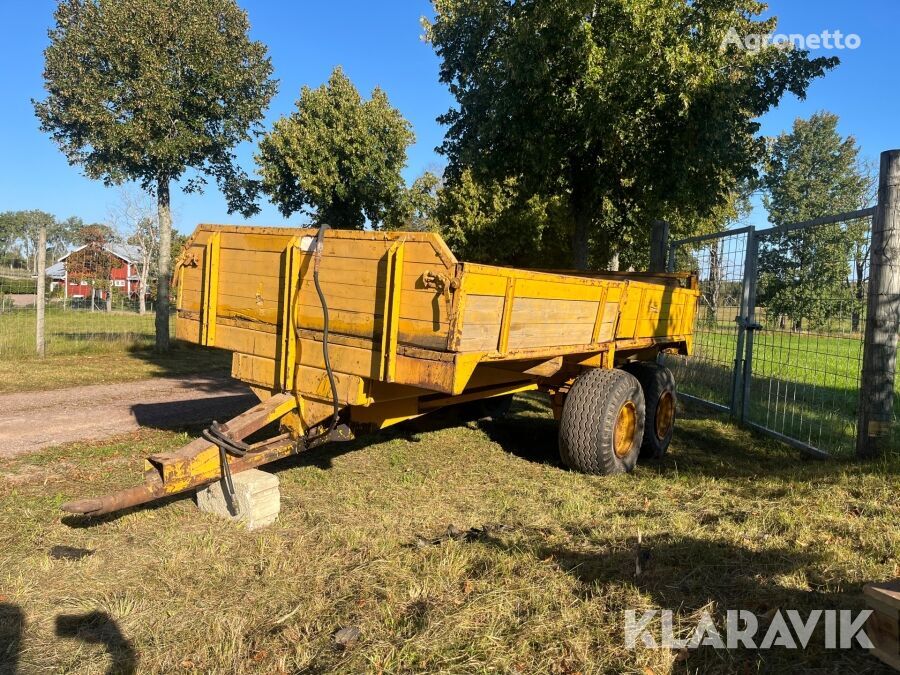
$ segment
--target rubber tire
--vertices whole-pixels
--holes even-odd
[[[559,423],[559,451],[563,463],[570,468],[586,473],[607,475],[630,472],[637,462],[641,446],[645,413],[644,398],[639,382],[629,373],[620,370],[596,368],[585,371],[577,378],[566,396]],[[617,456],[614,449],[614,430],[620,410],[629,400],[634,403],[636,415],[636,429],[631,449],[622,457]]]
[[[658,459],[664,456],[672,440],[677,412],[677,396],[674,376],[669,369],[655,362],[632,362],[625,365],[622,369],[631,374],[639,381],[644,395],[646,412],[643,439],[640,455],[643,458]],[[656,433],[656,415],[660,398],[666,392],[670,392],[674,399],[675,409],[673,413],[673,419],[672,426],[665,438],[659,439]]]

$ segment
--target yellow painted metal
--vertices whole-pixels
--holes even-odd
[[[294,373],[296,365],[296,348],[297,342],[295,330],[294,305],[299,288],[300,276],[300,258],[299,253],[300,237],[294,237],[288,243],[283,254],[283,271],[281,281],[283,288],[283,292],[281,300],[281,319],[279,323],[280,332],[278,346],[279,377],[278,388],[284,391],[290,391],[294,389]]]
[[[404,252],[404,240],[399,240],[390,246],[386,254],[387,270],[387,277],[385,283],[381,344],[381,365],[379,373],[379,379],[389,382],[394,382],[396,377],[396,359],[400,317],[400,306],[403,274]]]
[[[675,414],[675,398],[671,391],[665,391],[660,398],[658,402],[655,417],[655,432],[659,440],[665,439],[671,431],[674,424]]]
[[[583,367],[611,367],[628,358],[653,358],[659,350],[690,351],[697,292],[695,280],[684,275],[545,272],[458,262],[437,234],[415,232],[328,231],[324,234],[320,278],[329,310],[329,354],[337,382],[339,402],[370,422],[380,414],[385,424],[419,414],[419,400],[483,393],[486,381],[519,378],[542,388],[572,377]],[[323,312],[312,283],[311,244],[316,230],[203,225],[192,235],[178,264],[179,305],[176,330],[180,338],[234,350],[233,375],[265,391],[289,391],[299,397],[305,427],[316,424],[329,414],[330,391],[322,355]]]
[[[615,424],[613,438],[614,452],[619,457],[623,457],[629,454],[633,447],[637,426],[637,418],[636,409],[634,403],[629,400],[624,403],[620,409]]]
[[[215,345],[217,313],[218,308],[220,243],[221,237],[220,233],[216,232],[209,237],[206,246],[203,271],[204,293],[202,300],[202,310],[203,314],[202,325],[201,343],[208,346]]]
[[[503,311],[501,320],[498,349],[499,354],[506,354],[508,350],[509,334],[513,304],[515,300],[516,279],[512,276],[507,279],[507,283],[504,296]]]

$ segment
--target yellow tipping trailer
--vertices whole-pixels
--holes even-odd
[[[63,508],[71,512],[99,514],[201,486],[241,470],[293,454],[328,440],[339,440],[362,428],[381,428],[462,402],[484,414],[500,414],[514,393],[537,389],[547,391],[560,426],[560,452],[566,465],[586,472],[609,473],[631,470],[639,454],[660,455],[668,446],[674,422],[675,394],[671,373],[655,363],[659,351],[689,354],[698,293],[696,276],[683,274],[545,272],[459,262],[437,234],[416,232],[377,232],[201,225],[189,240],[175,270],[178,339],[233,351],[232,375],[249,384],[262,402],[226,425],[213,425],[203,436],[178,451],[148,456],[144,484],[114,495],[68,503]],[[274,420],[280,420],[280,435],[250,446],[243,439]]]

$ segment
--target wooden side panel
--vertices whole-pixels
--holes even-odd
[[[461,352],[486,351],[500,357],[510,353],[544,348],[550,350],[578,345],[588,345],[612,341],[618,317],[619,302],[625,286],[622,282],[464,263],[462,279],[463,298],[461,314],[456,328],[460,335],[454,348]]]
[[[567,300],[561,299],[516,297],[512,312],[508,346],[512,349],[559,345],[591,344],[592,333],[598,310],[598,301]]]
[[[478,295],[468,295],[466,301],[463,316],[464,329],[459,346],[459,351],[492,351],[497,349],[500,334],[504,300],[504,296]]]
[[[397,337],[399,344],[438,350],[447,349],[452,296],[436,286],[426,287],[422,276],[427,272],[450,281],[456,273],[456,262],[439,237],[425,233],[389,233],[329,231],[325,235],[319,278],[329,310],[331,332],[380,342],[386,282],[386,253],[395,242],[403,241],[404,257],[398,311]],[[188,314],[202,313],[205,304],[203,271],[206,244],[214,232],[220,239],[218,272],[216,326],[232,321],[240,323],[245,331],[277,329],[283,320],[288,247],[295,241],[300,241],[300,282],[294,305],[294,329],[323,330],[323,310],[313,283],[313,231],[282,228],[244,228],[228,226],[199,226],[177,268],[180,321],[187,322],[178,330],[188,341],[199,341]],[[275,359],[273,338],[254,339],[237,330],[226,330],[217,334],[216,346]]]
[[[628,288],[626,301],[623,306],[617,336],[621,339],[657,338],[672,335],[688,335],[692,329],[690,322],[693,317],[693,311],[687,307],[696,302],[695,293],[689,290],[638,282],[631,282]]]

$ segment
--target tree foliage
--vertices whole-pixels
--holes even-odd
[[[395,205],[386,218],[385,225],[387,229],[417,231],[439,231],[439,225],[436,219],[436,212],[439,195],[444,188],[441,177],[430,171],[426,171],[416,178],[408,188],[403,188]]]
[[[50,259],[62,255],[75,238],[77,231],[84,225],[79,218],[71,218],[61,221],[52,214],[36,209],[30,210],[0,212],[0,254],[16,256],[25,261],[29,270],[36,274],[39,234],[42,226],[46,228],[47,242],[47,250],[45,254]]]
[[[404,183],[400,173],[406,162],[406,149],[415,140],[410,125],[390,103],[384,91],[376,87],[368,100],[363,100],[355,86],[338,66],[332,73],[327,83],[315,89],[303,87],[293,113],[276,121],[274,129],[261,140],[256,158],[262,178],[262,188],[285,216],[302,211],[310,213],[316,223],[326,223],[335,228],[361,229],[367,222],[379,228],[397,207],[403,196]]]
[[[55,12],[55,26],[49,31],[50,43],[45,52],[44,82],[48,97],[34,105],[43,130],[51,135],[71,164],[80,165],[88,177],[113,185],[132,179],[156,194],[160,218],[159,285],[161,293],[157,307],[157,347],[168,347],[168,285],[171,227],[169,200],[170,183],[183,178],[189,169],[195,170],[183,185],[187,192],[201,188],[207,177],[215,178],[227,197],[230,209],[251,213],[258,209],[253,201],[259,186],[245,175],[235,162],[234,147],[249,139],[277,88],[264,44],[249,39],[249,19],[233,0],[61,0]]]
[[[760,299],[772,314],[789,317],[796,327],[804,318],[814,327],[821,327],[831,320],[851,317],[857,329],[864,292],[865,261],[868,255],[869,221],[863,220],[800,229],[766,237],[761,249],[760,270]],[[807,120],[797,118],[790,133],[784,133],[772,140],[770,157],[764,181],[764,201],[771,222],[778,226],[864,208],[873,198],[874,178],[871,167],[861,161],[858,145],[852,136],[842,137],[837,129],[838,119],[833,113],[819,112]]]
[[[788,90],[802,98],[810,81],[837,63],[836,59],[810,58],[806,52],[772,47],[752,52],[722,41],[732,28],[740,36],[772,32],[776,19],[758,20],[766,6],[754,0],[720,0],[699,2],[660,0],[433,0],[436,18],[425,30],[442,62],[440,75],[459,104],[439,119],[449,127],[441,150],[449,157],[448,183],[469,169],[481,184],[513,184],[523,198],[558,199],[566,208],[572,261],[581,268],[642,237],[657,216],[685,223],[706,218],[725,202],[740,181],[755,177],[754,165],[763,152],[756,119],[776,104]]]
[[[526,267],[562,268],[568,266],[567,234],[565,230],[565,210],[558,199],[546,199],[539,196],[523,197],[514,180],[494,181],[486,184],[476,179],[472,171],[466,170],[445,185],[438,193],[435,214],[441,234],[452,250],[462,259],[491,264],[507,264]]]

